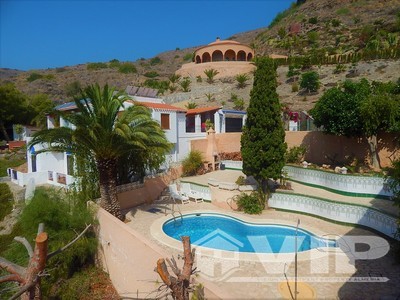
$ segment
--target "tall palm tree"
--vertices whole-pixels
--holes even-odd
[[[98,172],[101,200],[101,206],[122,221],[125,217],[121,212],[120,205],[117,199],[117,164],[119,159],[127,155],[132,156],[132,152],[137,151],[138,157],[142,157],[144,152],[150,152],[154,150],[167,152],[170,146],[163,131],[160,127],[159,123],[152,119],[149,109],[137,103],[123,111],[123,102],[128,99],[126,95],[118,93],[107,85],[102,89],[99,84],[87,86],[82,92],[82,100],[77,99],[74,101],[79,111],[78,113],[63,114],[63,118],[76,128],[62,127],[42,130],[34,135],[30,145],[45,144],[49,146],[41,152],[52,151],[69,152],[81,157],[87,157],[94,160]]]

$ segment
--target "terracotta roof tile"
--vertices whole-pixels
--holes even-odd
[[[180,112],[186,112],[186,110],[178,107],[173,106],[168,104],[162,103],[145,102],[137,101],[137,102],[130,100],[127,101],[133,103],[138,103],[150,108],[155,109],[162,109],[175,111]]]
[[[219,110],[222,107],[218,106],[213,106],[215,107],[203,107],[191,109],[187,110],[187,115],[199,114],[202,113],[206,112]]]

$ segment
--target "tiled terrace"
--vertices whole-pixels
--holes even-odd
[[[351,255],[342,252],[338,254],[323,252],[310,259],[304,254],[299,255],[298,273],[299,281],[307,281],[315,290],[317,299],[397,299],[400,295],[399,289],[400,283],[400,263],[395,258],[395,254],[391,251],[383,257],[372,260],[356,260],[354,265],[350,264]],[[294,277],[294,262],[290,259],[286,263],[274,261],[263,262],[258,260],[249,261],[245,259],[231,260],[226,255],[220,253],[220,257],[197,256],[197,265],[202,275],[212,281],[227,293],[231,299],[276,299],[282,297],[278,289],[279,282],[285,281],[285,268],[287,277]],[[193,203],[185,205],[178,204],[182,214],[198,211],[205,212],[219,212],[254,220],[256,222],[261,220],[266,223],[277,223],[295,226],[299,218],[301,227],[319,235],[326,234],[344,236],[381,236],[364,228],[340,225],[310,216],[270,209],[265,211],[260,215],[252,216],[245,215],[240,212],[234,212],[221,209],[210,203]],[[181,251],[166,245],[162,240],[166,238],[162,234],[156,237],[151,233],[152,227],[161,218],[171,215],[171,204],[160,202],[150,205],[145,205],[137,207],[128,212],[127,217],[132,220],[127,224],[141,233],[176,257]],[[391,213],[396,212],[388,200],[344,196],[299,184],[293,183],[294,192],[351,203],[357,203],[376,207]],[[224,182],[234,182],[241,173],[241,171],[223,170],[210,173],[202,176],[186,177],[184,181],[207,184],[207,178],[211,177]],[[349,279],[358,280],[354,277],[362,277],[369,278],[373,277],[388,278],[388,282],[345,282]]]

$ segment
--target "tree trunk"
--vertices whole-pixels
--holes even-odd
[[[120,204],[117,198],[117,184],[116,186],[117,168],[116,159],[98,159],[96,160],[99,176],[99,182],[101,198],[101,206],[107,211],[119,219],[123,221],[125,220],[125,216],[121,212]]]
[[[28,283],[35,282],[35,284],[24,294],[21,296],[21,300],[42,299],[40,284],[40,277],[38,276],[45,268],[47,259],[48,245],[48,236],[46,232],[42,232],[37,235],[35,247],[32,259],[30,261],[27,270],[25,280]]]
[[[372,166],[374,170],[380,170],[380,164],[378,155],[377,150],[377,135],[373,135],[368,137],[367,136],[367,140],[370,148],[371,156],[371,160]]]
[[[190,236],[181,236],[182,241],[184,250],[184,263],[182,271],[179,270],[174,259],[172,259],[172,263],[168,260],[171,267],[177,278],[170,275],[164,259],[162,258],[157,261],[157,266],[156,271],[160,276],[162,280],[171,290],[173,299],[180,300],[189,300],[189,296],[190,278],[193,273],[194,253],[191,249]]]
[[[10,140],[10,139],[8,135],[4,124],[3,121],[0,121],[0,129],[4,136],[4,137],[8,143]]]
[[[263,208],[264,209],[268,209],[268,193],[269,195],[268,178],[267,180],[263,178],[264,179],[259,180],[258,183],[259,184],[258,193],[259,201]]]

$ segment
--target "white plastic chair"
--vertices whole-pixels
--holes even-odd
[[[169,191],[171,196],[174,201],[177,201],[175,200],[181,201],[182,204],[190,204],[189,197],[185,195],[185,194],[178,191],[177,188],[176,184],[170,184],[169,187]]]

